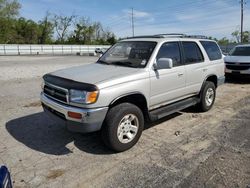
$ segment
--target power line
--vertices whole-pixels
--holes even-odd
[[[228,14],[230,13],[231,14],[229,9],[222,10],[218,8],[216,11],[216,9],[211,11],[210,10],[208,14],[206,14],[202,15],[202,17],[206,16],[210,16],[207,18],[214,17],[218,17],[218,15],[226,15],[223,13],[228,13]],[[136,26],[138,26],[147,25],[145,26],[153,25],[166,24],[179,22],[181,20],[172,20],[174,19],[167,21],[162,19],[162,15],[159,15],[159,14],[155,17],[154,15],[154,18],[158,18],[156,17],[161,16],[161,19],[159,20],[162,20],[160,24],[159,22],[157,23],[138,23],[140,24]],[[111,25],[114,26],[123,25],[123,22],[122,24],[119,20],[119,22],[117,22]],[[176,11],[173,13],[188,13],[184,10],[180,11]],[[192,9],[196,9],[197,11],[198,6],[196,5],[197,6],[192,6]],[[193,18],[191,17],[189,18],[185,18],[185,20],[192,20]],[[228,0],[228,2],[232,2],[236,0]],[[203,5],[199,5],[199,7],[204,7],[205,3]],[[139,19],[138,22],[142,22],[144,20]],[[131,23],[131,28],[132,26],[132,21],[130,21]],[[233,7],[232,9],[230,8],[233,12]],[[135,28],[135,23],[134,26]],[[207,1],[206,3],[208,3]],[[130,14],[131,16],[131,13]],[[135,15],[134,16],[135,18]]]

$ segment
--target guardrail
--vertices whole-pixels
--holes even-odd
[[[0,55],[95,55],[95,49],[98,48],[106,49],[110,47],[111,46],[105,45],[28,45],[8,44],[0,44]]]

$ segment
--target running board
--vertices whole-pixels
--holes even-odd
[[[171,104],[163,107],[161,107],[157,109],[150,111],[149,114],[151,120],[154,121],[156,120],[164,117],[179,111],[189,107],[192,106],[197,105],[195,104],[199,103],[199,98],[195,97],[191,97],[193,98],[188,98]]]

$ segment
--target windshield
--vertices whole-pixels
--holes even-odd
[[[110,64],[114,64],[114,65],[131,67],[138,68],[142,68],[146,66],[151,55],[157,43],[156,42],[138,41],[126,41],[122,42],[119,42],[112,47],[99,59],[97,63]]]
[[[230,53],[231,56],[250,56],[250,47],[235,47]]]

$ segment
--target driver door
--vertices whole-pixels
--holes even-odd
[[[168,69],[156,69],[158,70],[151,69],[150,72],[150,83],[151,87],[150,102],[150,108],[153,109],[167,104],[175,101],[184,96],[185,90],[186,75],[185,74],[185,67],[182,63],[180,48],[179,42],[165,42],[161,47],[157,55],[156,59],[156,63],[157,65],[157,61],[161,58],[171,58],[173,61],[173,67]]]

